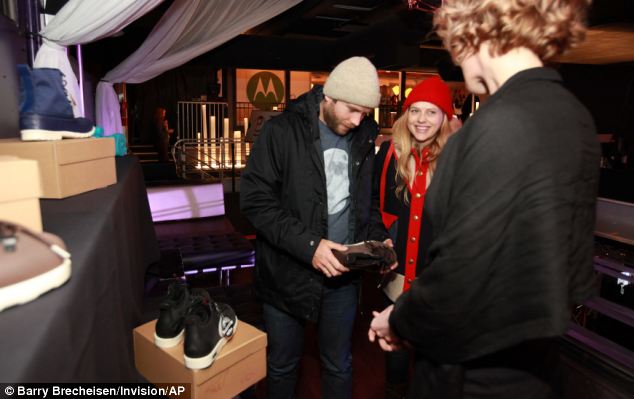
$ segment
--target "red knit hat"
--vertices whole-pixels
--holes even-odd
[[[414,87],[404,102],[403,106],[403,110],[406,111],[410,105],[416,102],[423,101],[431,103],[439,107],[446,115],[448,120],[451,120],[453,116],[453,105],[451,91],[445,82],[441,78],[434,76],[423,81]]]

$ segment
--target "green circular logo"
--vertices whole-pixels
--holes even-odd
[[[270,72],[265,71],[254,74],[249,80],[247,84],[247,96],[250,103],[261,110],[271,110],[272,107],[282,102],[284,98],[284,85],[278,76]]]

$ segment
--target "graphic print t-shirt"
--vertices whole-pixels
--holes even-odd
[[[327,184],[328,206],[328,239],[338,243],[349,243],[348,238],[348,222],[350,207],[350,195],[349,188],[350,184],[349,175],[349,162],[350,142],[348,136],[340,136],[333,132],[330,128],[320,121],[319,123],[321,144],[323,152],[326,180]]]

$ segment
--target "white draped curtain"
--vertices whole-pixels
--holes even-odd
[[[46,67],[60,69],[66,78],[66,88],[72,104],[75,116],[84,116],[83,105],[80,101],[79,84],[68,59],[66,46],[88,43],[111,35],[118,32],[135,20],[151,10],[164,0],[69,0],[49,22],[40,33],[43,38],[43,43],[36,56],[33,67],[42,68]]]
[[[119,102],[113,87],[114,82],[139,83],[144,82],[166,71],[179,66],[200,55],[211,50],[246,31],[298,4],[302,0],[176,0],[163,16],[139,49],[112,70],[108,72],[97,86],[96,113],[97,124],[103,127],[105,136],[122,131]]]

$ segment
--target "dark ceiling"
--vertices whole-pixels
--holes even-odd
[[[418,10],[409,10],[406,0],[304,0],[299,4],[274,18],[250,30],[219,47],[195,59],[190,63],[224,67],[280,69],[322,71],[330,70],[339,61],[353,55],[366,55],[381,69],[394,70],[424,70],[436,68],[452,74],[451,61],[432,30],[432,17],[430,13]],[[123,37],[105,39],[85,46],[85,53],[107,70],[116,65],[139,46],[172,1],[166,0],[163,4],[126,28]],[[621,40],[624,48],[634,50],[634,0],[594,0],[589,19],[590,27],[616,27],[617,33],[608,40]],[[634,55],[625,54],[619,61],[634,61]],[[427,0],[426,5],[438,6],[442,0]],[[583,54],[577,58],[567,62],[584,63]],[[611,43],[601,43],[605,47],[610,48]]]
[[[431,35],[432,17],[429,13],[408,9],[407,2],[402,0],[304,0],[303,2],[282,14],[248,31],[243,35],[202,57],[205,62],[227,62],[234,66],[275,68],[302,70],[328,70],[341,60],[353,55],[364,55],[371,59],[379,68],[396,70],[429,67],[447,57],[444,51],[436,49],[421,51],[420,45],[425,44],[440,48],[440,43]],[[232,56],[235,51],[248,55],[242,58]],[[429,4],[438,6],[441,0],[428,0]]]

